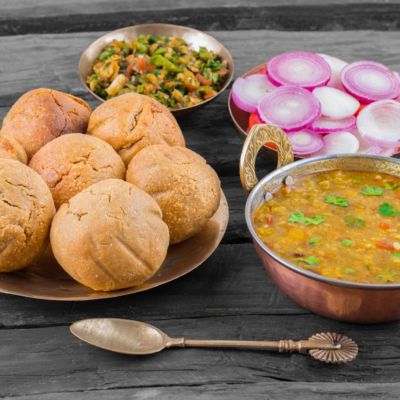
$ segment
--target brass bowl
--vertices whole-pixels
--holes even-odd
[[[159,271],[147,281],[139,286],[111,292],[97,292],[80,284],[67,275],[57,263],[49,247],[47,251],[36,264],[22,270],[10,273],[0,273],[0,293],[6,293],[31,298],[61,301],[75,301],[94,300],[118,297],[144,291],[164,284],[174,280],[194,270],[207,260],[217,248],[223,237],[228,223],[229,211],[227,202],[224,194],[221,190],[221,200],[219,208],[201,232],[181,243],[169,247],[167,256]]]
[[[243,189],[249,194],[245,209],[245,219],[256,249],[268,274],[280,289],[291,299],[302,306],[320,315],[336,319],[360,323],[373,323],[400,320],[400,284],[366,284],[350,282],[328,278],[301,268],[280,257],[266,246],[258,236],[253,225],[253,215],[259,205],[285,182],[288,177],[296,178],[315,173],[340,169],[345,170],[368,171],[387,174],[400,177],[400,160],[388,157],[357,154],[344,154],[315,157],[293,162],[293,155],[289,141],[283,131],[277,127],[270,125],[255,125],[249,133],[243,147],[240,164],[240,172]],[[266,176],[258,182],[255,171],[255,161],[257,154],[266,142],[272,142],[276,144],[278,155],[278,169]]]
[[[217,40],[213,37],[205,33],[195,29],[183,26],[159,23],[153,24],[144,24],[131,26],[112,31],[102,36],[93,42],[81,55],[79,65],[79,70],[82,83],[85,87],[94,97],[103,102],[104,100],[92,91],[86,84],[86,78],[91,74],[92,66],[95,60],[107,44],[114,40],[133,40],[141,34],[148,34],[170,36],[178,36],[182,38],[196,50],[201,46],[213,51],[223,60],[227,61],[229,70],[229,74],[224,85],[217,95],[198,104],[188,107],[177,109],[169,109],[176,117],[184,115],[194,111],[214,99],[219,95],[229,86],[234,74],[234,63],[231,55],[227,49]]]

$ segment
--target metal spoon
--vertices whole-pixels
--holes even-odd
[[[312,336],[307,340],[295,341],[291,340],[269,341],[221,340],[212,340],[176,338],[171,338],[159,329],[151,325],[139,321],[109,318],[95,318],[75,322],[70,327],[71,332],[80,339],[90,344],[100,348],[115,352],[134,355],[143,355],[157,353],[167,348],[176,347],[229,348],[241,348],[265,350],[275,349],[281,352],[296,352],[305,351],[315,359],[327,363],[346,363],[355,359],[358,352],[358,346],[354,341],[341,334],[331,333],[320,333]]]

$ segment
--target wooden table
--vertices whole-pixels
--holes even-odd
[[[149,292],[106,301],[57,303],[0,295],[0,397],[22,400],[76,399],[248,399],[252,398],[291,399],[397,398],[400,387],[400,325],[396,323],[366,326],[338,322],[316,316],[292,303],[276,288],[265,274],[252,246],[243,218],[244,198],[238,176],[238,164],[241,142],[229,120],[226,93],[205,108],[179,121],[185,134],[188,146],[203,155],[218,172],[230,205],[230,223],[224,240],[214,255],[201,267],[184,278]],[[11,104],[24,92],[35,87],[52,87],[80,96],[96,106],[79,81],[77,65],[81,51],[104,31],[142,22],[168,22],[188,25],[207,31],[223,42],[232,53],[236,63],[236,74],[240,74],[274,54],[286,50],[303,49],[336,55],[347,60],[374,59],[400,71],[400,6],[398,1],[350,1],[286,0],[282,1],[206,0],[201,2],[178,0],[140,2],[136,0],[56,1],[0,0],[0,118],[4,117]],[[184,335],[188,337],[253,339],[306,338],[313,333],[323,331],[344,332],[359,343],[361,353],[354,363],[343,366],[324,366],[304,356],[233,350],[170,350],[158,355],[134,358],[101,351],[80,342],[69,333],[68,325],[77,319],[99,316],[129,318],[153,322],[171,335]],[[260,175],[275,167],[272,161],[260,160]]]

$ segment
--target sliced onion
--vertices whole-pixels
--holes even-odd
[[[350,132],[345,131],[343,132],[336,132],[327,134],[323,138],[323,146],[321,150],[314,154],[314,156],[321,155],[335,154],[348,153],[356,153],[359,148],[359,140]]]
[[[346,131],[350,130],[356,126],[356,118],[353,116],[341,119],[333,119],[325,117],[321,117],[313,122],[310,127],[310,130],[317,133],[328,133],[335,132]]]
[[[272,58],[267,63],[267,74],[271,81],[277,86],[286,85],[296,85],[310,90],[320,86],[326,85],[331,76],[331,70],[327,62],[319,55],[309,52],[294,51],[296,52],[291,52],[283,53]]]
[[[393,147],[387,148],[383,148],[379,146],[375,145],[372,145],[363,138],[359,133],[357,129],[354,129],[350,132],[355,135],[359,141],[360,145],[359,148],[358,153],[365,154],[374,155],[393,156],[391,155],[398,153],[397,148]]]
[[[343,69],[348,63],[338,58],[329,55],[323,54],[317,54],[319,55],[327,62],[331,69],[331,77],[328,83],[327,82],[327,86],[336,88],[341,90],[345,89],[344,88],[341,81],[341,73]]]
[[[321,114],[326,117],[329,117],[335,119],[341,119],[346,118],[352,116],[356,112],[360,105],[359,101],[347,93],[332,87],[319,87],[314,89],[312,93],[319,101],[321,105]]]
[[[307,127],[320,116],[320,105],[317,99],[308,91],[302,88],[295,86],[282,86],[269,93],[265,94],[259,101],[257,108],[258,113],[262,120],[276,125],[289,132],[303,129]]]
[[[360,112],[357,118],[357,127],[360,134],[365,140],[371,144],[386,148],[400,146],[400,103],[393,100],[381,100],[368,105]]]
[[[396,98],[400,93],[400,83],[397,77],[387,68],[383,65],[372,61],[360,61],[349,64],[342,70],[341,78],[342,82],[346,90],[351,94],[363,102],[368,103],[379,100],[390,99]]]
[[[320,135],[310,132],[306,130],[290,133],[287,135],[292,146],[293,153],[300,156],[309,154],[314,153],[320,150],[323,145],[323,141]]]
[[[256,111],[257,105],[258,100],[268,91],[272,91],[275,87],[269,80],[265,74],[255,74],[249,76],[245,78],[240,77],[236,79],[232,87],[232,99],[236,106],[241,109],[250,113]]]

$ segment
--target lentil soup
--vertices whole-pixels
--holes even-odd
[[[336,170],[307,176],[297,179],[291,186],[283,186],[274,194],[273,198],[260,206],[254,214],[254,227],[261,240],[274,252],[284,259],[297,266],[330,278],[360,283],[376,284],[389,283],[400,283],[400,178],[380,173]]]

